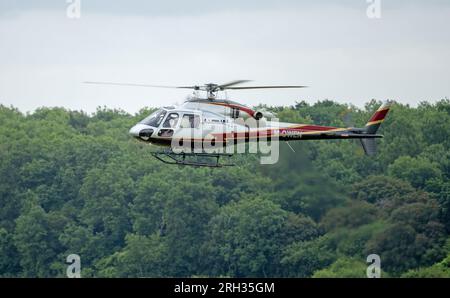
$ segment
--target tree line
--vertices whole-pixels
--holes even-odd
[[[104,107],[91,114],[59,108],[40,108],[31,113],[23,113],[13,107],[0,106],[0,277],[65,277],[66,257],[72,253],[81,256],[82,277],[365,277],[368,254],[378,254],[381,259],[382,276],[399,277],[450,277],[450,101],[446,99],[434,103],[422,102],[417,107],[396,103],[379,131],[386,137],[378,141],[378,155],[368,158],[357,141],[308,141],[291,143],[296,152],[281,144],[280,162],[272,166],[260,165],[256,155],[241,155],[234,157],[235,167],[216,169],[169,166],[151,158],[153,147],[133,140],[127,130],[153,110],[148,107],[133,115]],[[361,108],[326,100],[311,104],[301,101],[290,107],[265,107],[283,121],[339,126],[362,126],[381,103],[373,100]]]

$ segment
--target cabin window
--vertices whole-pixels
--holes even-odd
[[[176,113],[170,113],[167,117],[165,121],[164,122],[163,127],[166,128],[175,128],[177,125],[179,119],[179,115]]]
[[[143,124],[148,125],[154,127],[158,127],[161,123],[163,119],[166,114],[166,111],[164,110],[158,110],[140,122]]]
[[[181,128],[199,128],[200,124],[200,118],[198,115],[190,114],[184,114],[181,123]]]

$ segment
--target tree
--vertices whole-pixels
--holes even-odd
[[[419,232],[430,232],[426,230],[428,223],[433,222],[438,222],[439,210],[437,203],[433,200],[430,200],[427,204],[419,202],[417,203],[406,204],[400,207],[394,211],[391,215],[390,220],[393,222],[397,222],[409,225]]]
[[[280,264],[284,267],[283,274],[288,277],[310,277],[314,272],[325,268],[331,264],[336,260],[336,256],[334,252],[334,248],[330,246],[329,240],[327,236],[323,236],[311,241],[305,241],[295,242],[287,246],[283,252],[283,257]]]
[[[294,151],[281,142],[279,163],[260,166],[256,155],[239,155],[232,158],[238,166],[215,169],[168,166],[151,157],[153,147],[129,137],[128,129],[151,112],[147,107],[134,115],[104,107],[92,115],[60,108],[41,108],[25,114],[14,108],[0,107],[0,275],[7,277],[65,277],[67,255],[75,253],[81,256],[83,277],[237,276],[241,277],[262,276],[272,277],[357,276],[368,254],[376,253],[381,256],[383,270],[393,276],[448,276],[448,247],[444,243],[450,233],[450,156],[448,135],[449,99],[433,103],[422,103],[415,107],[396,103],[379,132],[386,137],[376,141],[380,153],[370,158],[365,156],[358,141],[291,142]],[[357,127],[362,127],[381,103],[373,100],[362,109],[326,100],[313,104],[299,102],[293,107],[264,107],[285,120],[324,125],[346,125],[349,120]]]
[[[396,223],[371,239],[366,245],[365,254],[379,254],[383,263],[383,268],[388,271],[397,274],[413,268],[425,265],[429,265],[442,258],[442,251],[436,254],[433,242],[424,234],[418,233],[410,225],[402,223]]]
[[[145,175],[142,179],[138,186],[136,195],[131,204],[130,212],[133,222],[133,229],[135,233],[142,235],[149,235],[158,231],[162,228],[164,216],[164,212],[167,201],[167,193],[172,190],[172,185],[169,180],[168,180],[163,177],[156,177],[153,175]]]
[[[397,208],[405,204],[419,202],[427,202],[430,198],[428,194],[422,191],[418,191],[412,187],[409,183],[396,178],[378,175],[376,176],[371,176],[360,182],[356,183],[352,186],[351,196],[355,199],[364,200],[375,205],[380,210],[388,215]]]
[[[105,169],[93,169],[87,173],[80,191],[80,195],[84,202],[84,206],[80,213],[80,217],[83,223],[87,225],[96,234],[101,234],[106,246],[109,250],[114,250],[120,248],[124,241],[125,234],[131,230],[131,224],[127,212],[127,208],[132,199],[134,193],[133,188],[134,184],[123,165],[111,162]]]
[[[65,260],[66,257],[71,254],[76,254],[80,256],[83,268],[83,277],[95,276],[95,262],[104,257],[109,250],[102,234],[95,234],[92,228],[81,225],[73,222],[67,225],[59,235],[58,240],[65,249],[60,254],[59,260]],[[64,268],[63,270],[59,273],[64,274]]]
[[[288,214],[277,205],[265,199],[255,198],[248,198],[235,203],[231,203],[224,207],[217,216],[212,219],[210,225],[210,234],[206,249],[208,253],[211,257],[208,263],[212,266],[210,274],[215,275],[222,275],[238,277],[246,276],[259,277],[276,276],[280,269],[279,267],[280,253],[278,245]]]
[[[444,144],[448,149],[450,145],[449,141],[450,137],[450,115],[448,112],[448,106],[450,106],[448,100],[445,104],[443,101],[437,103],[438,109],[429,110],[424,113],[422,124],[423,133],[425,141],[429,144]],[[444,110],[444,104],[446,107],[447,111]]]
[[[404,156],[414,156],[418,155],[425,144],[423,140],[424,136],[422,132],[421,123],[423,122],[422,113],[408,106],[406,106],[396,103],[391,109],[387,118],[381,127],[380,133],[385,135],[384,141],[380,142],[378,159],[382,162],[382,168],[384,169],[393,163],[397,158]]]
[[[14,246],[13,239],[13,234],[7,232],[7,230],[3,228],[0,228],[0,277],[13,277],[20,269],[19,262],[19,258],[16,247]]]
[[[328,231],[340,228],[350,228],[348,229],[356,228],[362,225],[369,224],[377,218],[378,212],[374,205],[371,204],[364,201],[350,201],[346,206],[340,207],[335,208],[330,210],[324,217],[321,221],[321,224],[327,232]]]
[[[280,238],[282,242],[279,244],[287,245],[294,242],[303,241],[308,241],[317,238],[320,234],[319,226],[309,217],[301,214],[288,213],[284,226],[281,232]]]
[[[431,266],[427,267],[422,267],[410,270],[401,275],[402,277],[409,278],[450,278],[450,253],[447,253],[446,258],[439,262]],[[445,251],[450,251],[450,239],[448,239],[445,246]]]
[[[329,238],[329,242],[336,246],[336,251],[338,255],[343,256],[355,257],[363,259],[368,256],[365,252],[367,244],[370,240],[385,232],[385,231],[390,225],[389,223],[381,221],[377,221],[370,224],[365,225],[355,228],[341,228],[328,233]]]
[[[24,277],[49,277],[54,274],[49,268],[50,263],[56,259],[56,252],[52,242],[52,237],[50,229],[48,217],[44,210],[39,206],[33,205],[28,211],[20,216],[16,221],[16,227],[13,238],[16,247],[20,256],[20,264],[22,268]]]
[[[219,212],[214,189],[209,185],[205,185],[195,174],[190,173],[191,180],[186,179],[184,183],[177,188],[173,188],[170,192],[166,193],[168,200],[164,210],[164,217],[162,233],[164,240],[168,247],[167,252],[167,257],[171,262],[170,269],[168,273],[171,276],[191,276],[202,272],[205,257],[203,249],[203,244],[207,241],[208,233],[208,227],[210,220]]]
[[[437,164],[431,162],[427,159],[423,158],[414,158],[407,156],[402,156],[397,159],[391,166],[390,164],[388,171],[391,176],[402,179],[411,183],[414,187],[421,188],[425,188],[427,181],[434,178],[439,178],[443,175]]]
[[[143,236],[131,234],[126,235],[126,246],[120,251],[97,262],[97,268],[100,276],[107,277],[160,277],[167,276],[167,269],[171,261],[167,257],[167,247],[161,237],[156,234],[149,236]]]
[[[317,221],[330,209],[345,203],[344,190],[333,179],[318,172],[308,159],[304,149],[298,145],[294,145],[295,153],[287,146],[280,145],[280,160],[274,165],[269,168],[265,168],[261,167],[260,170],[264,175],[272,179],[273,191],[269,194],[271,200],[280,205],[285,210],[306,215]]]
[[[367,264],[360,260],[348,258],[344,257],[339,259],[329,266],[329,267],[315,272],[312,277],[315,278],[365,278],[366,276]]]

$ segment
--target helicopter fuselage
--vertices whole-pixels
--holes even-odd
[[[254,116],[257,112],[249,108],[234,102],[227,101],[191,100],[176,108],[168,107],[160,109],[130,129],[130,134],[141,141],[164,146],[184,146],[188,143],[199,147],[233,145],[243,142],[254,142],[278,140],[283,141],[328,139],[377,138],[382,136],[374,134],[366,134],[362,128],[342,128],[326,126],[280,122],[275,119],[269,119],[262,117],[257,120]]]

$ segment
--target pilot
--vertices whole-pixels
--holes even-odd
[[[173,128],[177,125],[178,119],[178,114],[170,114],[164,123],[163,127]]]

